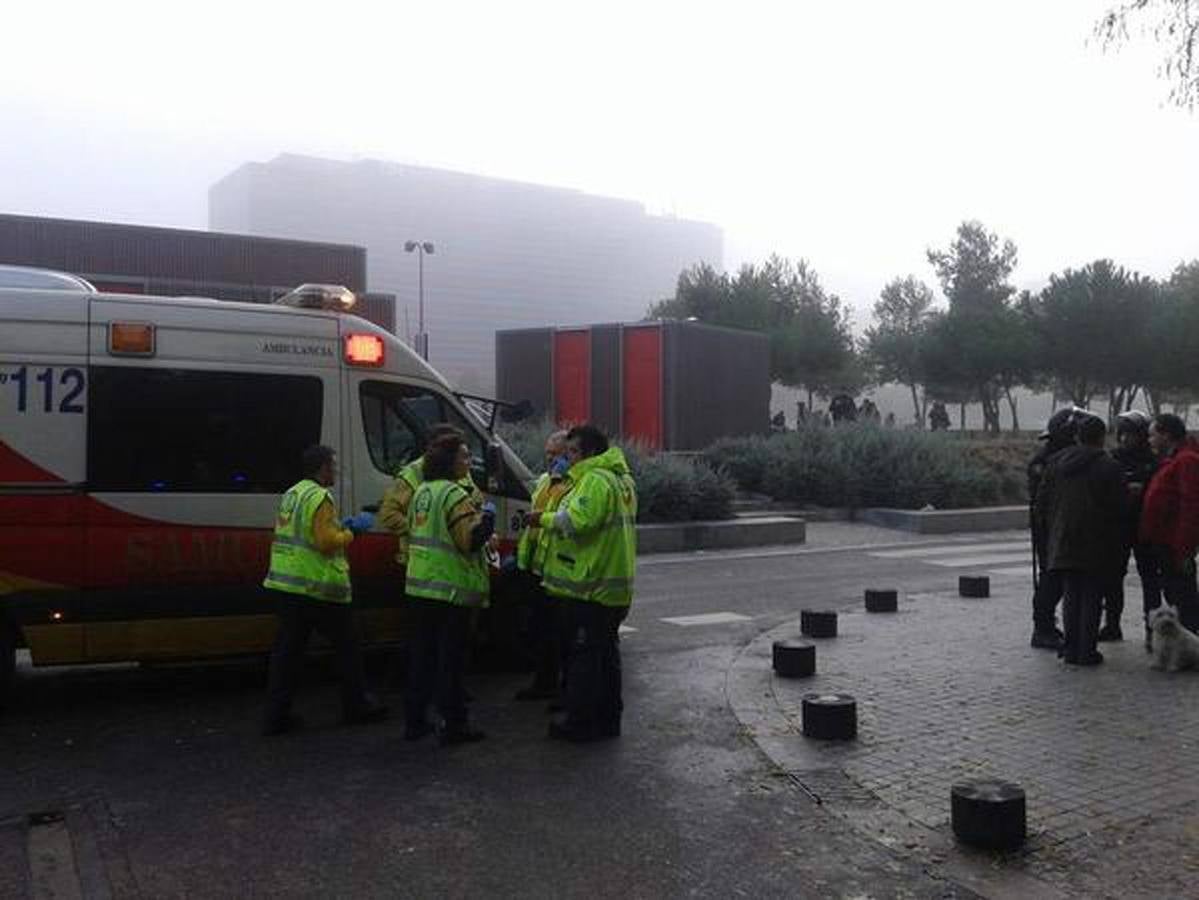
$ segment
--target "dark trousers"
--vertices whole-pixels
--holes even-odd
[[[535,577],[528,577],[527,582],[527,593],[529,609],[528,627],[530,652],[533,664],[533,689],[546,691],[558,691],[561,685],[567,647],[560,599],[547,594]]]
[[[1057,606],[1063,595],[1063,586],[1062,571],[1042,571],[1032,599],[1034,627],[1037,632],[1053,632],[1056,627],[1056,614]]]
[[[1160,604],[1161,591],[1158,561],[1151,546],[1140,544],[1134,544],[1126,552],[1124,563],[1119,573],[1114,575],[1105,589],[1103,607],[1106,624],[1110,626],[1119,626],[1125,603],[1124,582],[1129,554],[1134,558],[1137,572],[1142,584],[1142,598],[1144,615],[1148,616],[1148,612]]]
[[[465,727],[467,717],[464,678],[472,612],[469,608],[431,599],[407,597],[413,631],[409,654],[409,675],[405,695],[406,723],[410,729],[426,723],[430,703],[434,704],[446,730],[451,731]]]
[[[566,708],[565,728],[582,735],[619,735],[623,709],[621,662],[619,648],[619,626],[628,613],[628,607],[609,607],[596,603],[563,598],[562,609],[569,638],[565,692]]]
[[[352,716],[371,703],[366,687],[356,627],[351,605],[317,600],[300,595],[277,591],[269,591],[275,600],[278,618],[278,630],[271,655],[266,718],[268,722],[277,722],[288,715],[311,632],[315,629],[331,644],[340,681],[343,715]]]
[[[1180,623],[1193,632],[1199,633],[1199,585],[1197,581],[1195,558],[1189,558],[1180,563],[1175,560],[1173,553],[1167,546],[1154,547],[1158,581],[1166,602],[1178,609]],[[1160,600],[1145,611],[1158,606]]]
[[[1065,637],[1062,655],[1068,659],[1082,661],[1096,653],[1104,577],[1078,570],[1063,570],[1057,573],[1061,576],[1063,588],[1063,622]]]

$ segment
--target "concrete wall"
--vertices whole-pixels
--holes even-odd
[[[497,329],[639,320],[650,303],[673,294],[679,271],[699,261],[722,265],[723,237],[719,228],[709,224],[648,215],[639,203],[590,195],[577,191],[377,161],[341,162],[285,155],[266,163],[247,163],[211,187],[209,201],[209,227],[263,235],[353,242],[368,248],[368,287],[397,294],[399,333],[404,336],[405,310],[413,334],[417,324],[417,256],[402,251],[405,240],[432,240],[437,250],[425,259],[425,316],[432,364],[463,389],[490,392],[494,386],[494,333]]]

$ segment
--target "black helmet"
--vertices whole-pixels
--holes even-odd
[[[1037,438],[1041,440],[1052,440],[1056,442],[1068,442],[1073,440],[1077,419],[1080,414],[1087,414],[1087,412],[1077,407],[1070,407],[1061,409],[1052,414],[1047,422],[1045,429]]]
[[[1131,432],[1147,436],[1152,419],[1148,414],[1140,410],[1130,410],[1117,415],[1116,430],[1117,435]]]

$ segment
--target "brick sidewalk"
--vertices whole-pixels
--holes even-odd
[[[1199,777],[1199,673],[1165,674],[1151,671],[1140,640],[1102,646],[1108,663],[1092,670],[1063,667],[1052,652],[1030,650],[1028,579],[992,579],[993,598],[969,601],[952,592],[903,596],[898,614],[841,613],[839,638],[817,641],[817,676],[807,679],[780,679],[770,674],[769,649],[774,638],[798,636],[798,622],[758,638],[730,676],[730,697],[742,720],[772,759],[834,808],[868,822],[861,809],[872,806],[890,820],[905,820],[914,831],[898,840],[911,852],[927,852],[934,864],[961,853],[952,842],[949,827],[949,787],[958,780],[988,774],[1020,783],[1027,793],[1030,840],[1024,852],[1004,859],[1003,867],[1065,893],[1083,896],[1195,896],[1199,865]],[[802,695],[813,691],[851,693],[858,700],[859,738],[851,744],[817,744],[800,735]],[[1126,632],[1140,636],[1135,614],[1125,611]]]

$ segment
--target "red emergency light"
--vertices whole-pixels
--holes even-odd
[[[385,349],[383,340],[379,336],[372,334],[350,334],[345,337],[344,344],[344,358],[349,365],[379,367],[383,366],[385,358]]]

